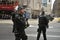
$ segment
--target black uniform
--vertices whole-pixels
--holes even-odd
[[[47,18],[43,15],[42,14],[39,18],[39,24],[38,25],[39,27],[37,31],[38,32],[37,39],[38,40],[39,40],[41,32],[43,33],[44,40],[47,40],[46,35],[46,28],[48,28],[48,22],[49,22]]]
[[[15,40],[22,40],[20,39],[25,40],[27,40],[27,37],[25,33],[25,28],[26,24],[25,23],[25,19],[23,15],[17,13],[13,13],[12,17],[13,25],[13,33],[15,33]]]

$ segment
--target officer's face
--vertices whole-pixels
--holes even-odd
[[[21,13],[23,14],[24,13],[24,9],[22,9],[18,12]]]

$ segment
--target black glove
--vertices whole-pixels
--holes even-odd
[[[39,28],[38,27],[37,32],[39,32]]]
[[[47,28],[49,28],[49,25],[47,25]]]

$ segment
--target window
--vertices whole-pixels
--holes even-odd
[[[47,3],[47,0],[42,0],[42,3]]]
[[[47,6],[47,0],[42,0],[42,6],[48,7]]]
[[[44,3],[41,5],[47,7],[47,3]]]

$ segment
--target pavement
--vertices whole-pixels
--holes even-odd
[[[29,24],[38,24],[38,19],[30,19],[28,20]],[[13,24],[12,20],[10,19],[11,20],[6,20],[0,19],[0,23],[6,23]],[[54,18],[54,20],[49,22],[50,23],[57,23],[58,22],[57,18]]]

